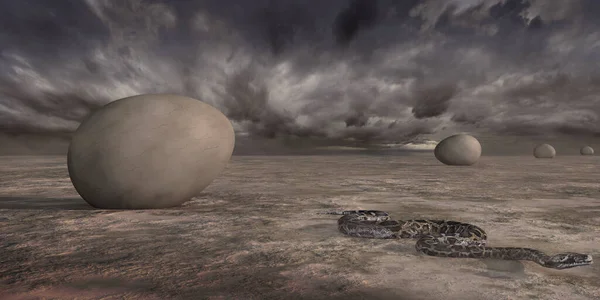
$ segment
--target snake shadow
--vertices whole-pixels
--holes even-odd
[[[0,196],[0,209],[30,210],[98,210],[91,206],[81,198],[75,197],[62,198],[46,197],[26,197],[4,196]]]
[[[485,271],[478,272],[476,275],[489,278],[500,279],[508,279],[523,278],[526,276],[525,271],[525,264],[520,261],[505,260],[491,259],[480,259],[486,266]]]

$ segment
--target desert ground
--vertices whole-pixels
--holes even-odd
[[[532,247],[548,253],[569,252],[589,253],[600,260],[600,157],[560,156],[553,159],[535,159],[530,156],[483,156],[477,165],[469,167],[445,167],[429,153],[410,155],[234,156],[224,173],[201,194],[181,207],[158,210],[99,210],[88,206],[78,195],[69,181],[65,156],[0,156],[0,299],[355,299],[461,299],[545,299],[600,299],[600,263],[564,270],[547,269],[531,262],[520,262],[429,257],[419,254],[414,249],[415,240],[373,240],[347,237],[337,231],[336,216],[315,214],[323,211],[353,209],[375,209],[388,211],[396,219],[424,218],[457,220],[477,224],[488,232],[490,246]]]

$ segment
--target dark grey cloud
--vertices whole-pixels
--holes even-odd
[[[550,1],[536,0],[364,0],[265,0],[147,1],[69,0],[54,2],[40,0],[24,1],[0,0],[0,131],[12,134],[20,133],[53,134],[72,132],[89,112],[113,100],[137,94],[163,92],[184,94],[203,100],[222,110],[233,121],[238,133],[242,136],[280,140],[317,140],[325,144],[403,143],[421,141],[423,137],[453,130],[495,135],[567,135],[591,137],[600,135],[599,62],[600,58],[600,2],[593,0]]]
[[[415,91],[414,101],[412,112],[415,118],[419,119],[437,117],[445,113],[449,106],[449,101],[457,94],[457,89],[455,85],[449,84],[443,84],[430,87],[420,88]]]
[[[343,46],[347,46],[355,37],[361,29],[363,30],[375,24],[377,17],[377,1],[361,0],[351,0],[346,8],[341,11],[336,17],[333,23],[333,33],[337,43]]]

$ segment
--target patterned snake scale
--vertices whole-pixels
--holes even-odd
[[[392,220],[386,212],[374,210],[353,210],[355,211],[329,212],[323,214],[336,215],[343,215],[338,221],[338,230],[349,236],[367,238],[386,239],[407,238],[418,239],[415,246],[417,251],[430,256],[460,258],[487,258],[505,260],[527,260],[532,261],[544,267],[556,269],[564,269],[592,264],[593,260],[591,255],[568,252],[550,256],[536,249],[511,247],[490,247],[486,246],[487,235],[483,229],[471,224],[445,220]]]

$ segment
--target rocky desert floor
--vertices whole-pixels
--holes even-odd
[[[532,247],[548,253],[569,252],[589,253],[600,260],[600,157],[565,156],[547,160],[537,160],[532,157],[482,157],[477,165],[469,167],[442,166],[431,154],[404,156],[234,156],[226,171],[201,194],[181,207],[169,209],[130,211],[93,209],[79,197],[69,181],[65,157],[0,157],[0,299],[401,299],[422,300],[600,299],[600,264],[563,270],[548,269],[531,262],[521,262],[430,257],[419,254],[414,249],[414,240],[375,240],[346,237],[336,230],[337,216],[315,214],[324,211],[350,209],[375,209],[387,211],[398,219],[420,218],[449,219],[477,224],[488,231],[490,246]]]

